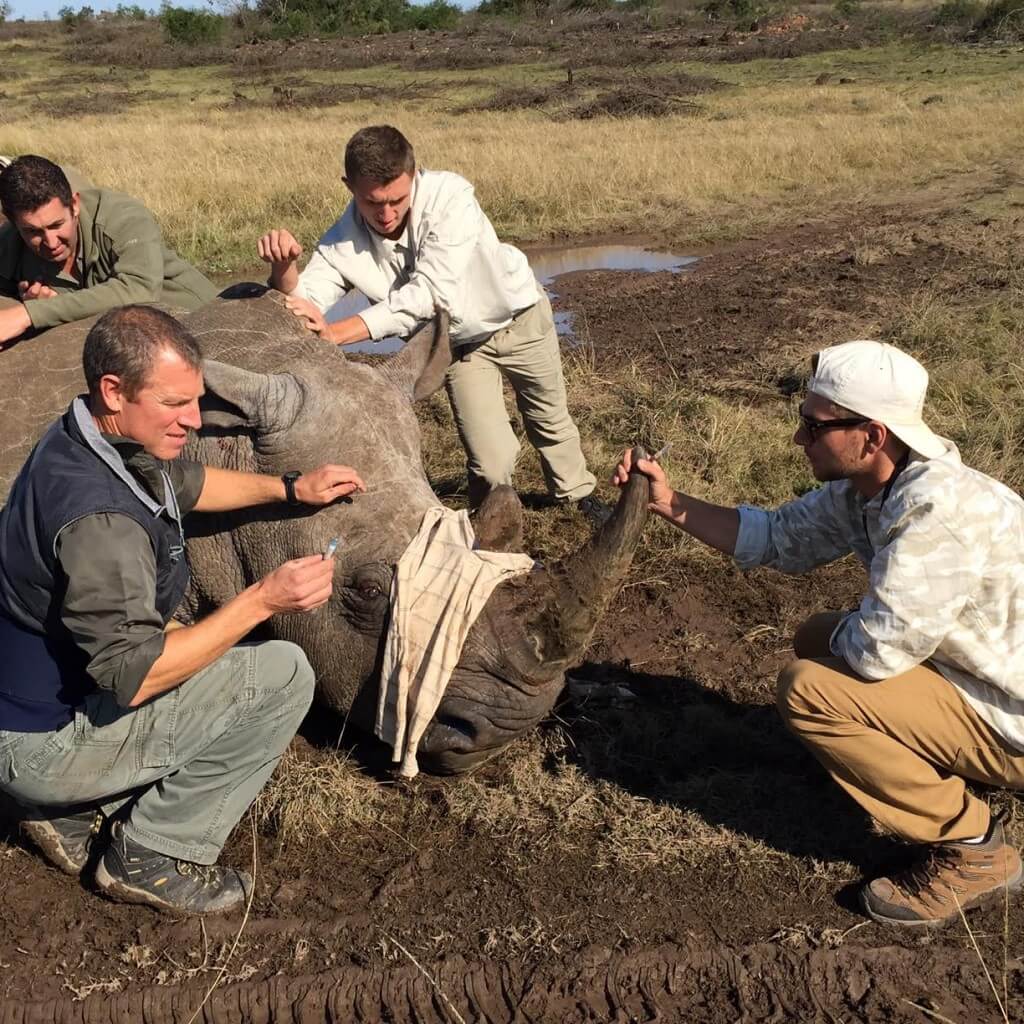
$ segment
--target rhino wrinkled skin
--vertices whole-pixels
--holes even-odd
[[[319,701],[367,728],[375,708],[393,568],[414,535],[427,508],[438,503],[421,466],[419,429],[412,404],[440,387],[450,356],[446,332],[432,324],[422,328],[397,356],[371,364],[354,361],[302,328],[276,293],[244,285],[181,319],[201,342],[206,358],[202,432],[190,441],[184,456],[215,466],[278,475],[289,469],[309,469],[329,461],[355,466],[367,484],[367,493],[321,510],[274,505],[228,514],[191,514],[186,521],[193,584],[187,601],[191,614],[201,616],[288,559],[322,551],[331,537],[340,538],[332,600],[314,613],[276,616],[260,635],[290,640],[304,648],[317,673]],[[624,577],[646,516],[649,487],[645,479],[634,475],[611,520],[564,563],[543,568],[498,586],[472,630],[442,703],[419,746],[421,767],[440,772],[462,772],[486,759],[549,712],[563,684],[565,669],[580,658],[599,618]],[[82,391],[81,348],[91,320],[57,328],[0,353],[3,387],[0,480],[3,495],[45,427]],[[481,547],[517,551],[521,544],[521,508],[511,488],[496,488],[474,521]]]

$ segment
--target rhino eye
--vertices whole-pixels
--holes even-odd
[[[365,583],[358,586],[358,591],[361,597],[368,600],[378,598],[382,593],[381,589],[376,584],[370,583]]]

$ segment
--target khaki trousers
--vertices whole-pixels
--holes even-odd
[[[478,504],[493,486],[510,484],[520,445],[510,425],[503,398],[502,376],[509,378],[528,438],[538,453],[549,494],[558,499],[577,500],[591,493],[597,480],[587,469],[577,429],[569,415],[559,345],[549,300],[541,288],[539,301],[483,343],[458,349],[446,377],[446,388],[462,444],[466,451],[471,504]]]
[[[793,643],[797,657],[779,675],[777,701],[784,722],[810,750],[837,783],[886,830],[911,842],[928,843],[972,839],[987,832],[990,818],[988,805],[967,790],[964,779],[1013,788],[1024,788],[1024,754],[1008,746],[976,714],[954,685],[926,664],[888,679],[874,682],[859,678],[842,659],[831,656],[828,641],[841,616],[837,612],[812,616],[799,629]]]

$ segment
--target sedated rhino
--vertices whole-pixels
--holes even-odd
[[[266,624],[266,634],[302,645],[318,675],[318,700],[367,728],[375,709],[393,569],[416,532],[427,507],[439,504],[423,471],[414,402],[440,388],[451,355],[445,330],[432,324],[421,329],[397,356],[372,364],[353,361],[300,326],[277,294],[254,286],[237,286],[204,308],[180,318],[201,342],[206,357],[202,431],[189,442],[185,456],[215,466],[273,474],[335,460],[356,467],[369,490],[352,501],[317,510],[270,505],[237,513],[191,514],[186,522],[193,581],[188,603],[200,616],[290,558],[321,551],[332,536],[341,537],[332,599],[315,613],[277,616]],[[649,484],[634,474],[610,520],[569,559],[499,585],[471,630],[443,701],[418,746],[421,767],[440,773],[461,773],[486,759],[549,713],[563,685],[565,669],[580,658],[603,611],[621,584],[646,518]],[[0,448],[0,497],[10,484],[40,433],[82,389],[81,348],[91,320],[53,329],[0,355],[3,444]],[[521,507],[511,487],[495,489],[477,514],[475,528],[482,548],[517,551],[522,545]]]

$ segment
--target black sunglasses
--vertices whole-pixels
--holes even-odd
[[[861,425],[870,421],[870,417],[852,417],[823,420],[817,420],[800,413],[799,417],[800,423],[810,439],[811,443],[815,442],[820,434],[826,431]]]

